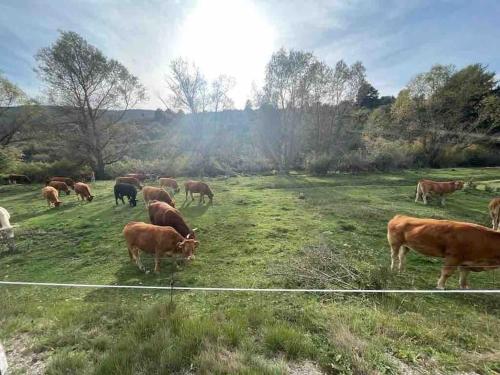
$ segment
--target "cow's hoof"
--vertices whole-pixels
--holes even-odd
[[[441,286],[437,286],[436,289],[437,290],[445,290],[445,288]]]

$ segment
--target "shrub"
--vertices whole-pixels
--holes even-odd
[[[26,175],[33,181],[42,182],[51,176],[65,176],[79,179],[81,175],[85,174],[90,172],[90,168],[76,163],[64,160],[51,163],[43,162],[28,162],[30,163],[20,162],[16,163],[15,167],[11,168],[12,172]]]
[[[332,159],[328,155],[324,154],[319,156],[313,157],[306,161],[306,168],[307,172],[316,175],[323,176],[327,174],[330,169],[332,163]]]

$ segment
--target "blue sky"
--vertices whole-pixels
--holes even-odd
[[[108,0],[71,1],[51,0],[0,0],[0,71],[34,97],[40,94],[42,86],[33,70],[36,64],[33,55],[42,47],[48,46],[56,40],[59,29],[76,31],[106,54],[120,61],[139,77],[148,90],[150,100],[140,104],[144,108],[155,108],[161,105],[156,95],[165,93],[164,79],[170,59],[181,56],[194,60],[210,79],[221,73],[233,75],[238,83],[233,93],[239,108],[250,95],[252,83],[262,84],[265,64],[273,51],[281,47],[308,50],[332,65],[341,58],[350,64],[360,59],[366,67],[368,80],[384,95],[395,95],[415,75],[430,68],[435,63],[454,64],[458,67],[477,62],[487,64],[492,71],[500,72],[500,1],[492,0],[433,0],[380,0],[323,1],[263,0],[114,1]]]

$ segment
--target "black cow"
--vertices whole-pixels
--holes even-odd
[[[124,205],[125,203],[123,198],[126,196],[128,199],[131,207],[135,207],[137,203],[136,197],[137,193],[137,191],[136,187],[130,184],[124,183],[117,183],[114,187],[114,192],[116,205],[118,205],[118,199],[122,199],[121,200]]]
[[[11,174],[7,177],[9,184],[26,183],[31,183],[31,181],[29,177],[25,175],[13,174]]]

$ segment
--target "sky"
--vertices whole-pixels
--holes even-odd
[[[312,52],[320,59],[331,65],[342,59],[351,64],[359,60],[365,65],[369,82],[383,95],[396,95],[412,77],[436,64],[454,64],[459,68],[471,63],[484,63],[493,71],[500,72],[500,1],[494,0],[329,0],[296,1],[292,0],[70,0],[0,0],[0,72],[32,96],[41,96],[43,86],[33,69],[37,66],[34,56],[39,49],[51,45],[58,38],[59,30],[74,30],[109,57],[118,60],[147,87],[149,100],[142,103],[137,107],[155,109],[163,106],[157,96],[167,94],[165,78],[169,71],[169,61],[180,56],[195,62],[210,81],[220,74],[232,75],[237,83],[231,94],[238,108],[243,108],[246,99],[252,98],[252,86],[260,87],[263,82],[265,67],[273,52],[282,47]]]

